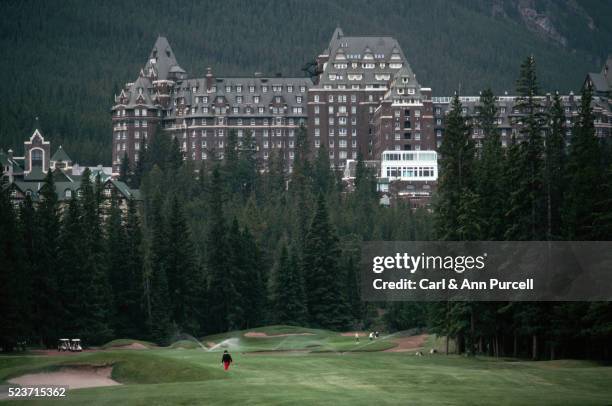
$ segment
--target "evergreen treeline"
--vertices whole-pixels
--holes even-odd
[[[117,336],[148,339],[165,344],[185,334],[196,336],[277,323],[336,329],[358,328],[371,323],[371,309],[360,301],[358,268],[361,240],[398,240],[431,238],[428,214],[401,204],[393,208],[381,208],[375,190],[374,174],[359,160],[355,193],[344,193],[341,181],[331,169],[327,149],[321,148],[315,159],[310,160],[304,127],[296,134],[297,153],[291,174],[281,151],[276,151],[266,163],[258,162],[250,133],[240,138],[232,131],[228,136],[224,161],[212,161],[196,168],[192,161],[183,160],[177,143],[166,137],[153,137],[137,169],[122,174],[125,181],[141,188],[144,201],[120,201],[115,193],[104,199],[99,180],[92,182],[87,172],[83,176],[82,192],[60,207],[54,192],[53,175],[46,176],[41,201],[35,204],[28,200],[16,210],[4,191],[0,199],[0,277],[1,281],[0,346],[10,350],[18,341],[53,346],[60,337],[81,337],[86,344],[99,344]]]
[[[556,94],[543,111],[533,97],[539,95],[534,56],[523,62],[517,85],[520,113],[515,117],[519,130],[506,150],[502,146],[495,121],[496,111],[493,94],[489,88],[482,92],[481,104],[475,117],[464,117],[458,95],[453,101],[440,151],[438,195],[434,210],[436,237],[442,240],[540,241],[545,240],[609,240],[612,236],[610,159],[612,155],[609,146],[595,135],[591,105],[592,93],[589,87],[583,88],[579,114],[572,126],[571,137],[567,136],[566,120],[560,98]],[[429,327],[430,331],[455,340],[457,351],[472,354],[480,353],[498,356],[521,356],[535,359],[569,357],[611,358],[612,328],[612,302],[579,303],[517,302],[482,303],[451,302],[447,303],[394,305],[387,318],[392,327],[399,329],[420,325]],[[473,125],[483,130],[482,148],[476,151],[472,134]]]
[[[459,84],[466,94],[476,94],[486,83],[493,83],[497,93],[512,89],[516,56],[532,53],[544,62],[542,82],[546,90],[567,92],[577,89],[588,71],[599,71],[607,55],[612,37],[609,2],[586,0],[580,2],[546,0],[533,3],[569,41],[565,47],[529,30],[517,12],[518,0],[489,2],[480,0],[409,2],[398,0],[331,0],[250,2],[239,0],[209,2],[192,0],[132,2],[114,0],[101,2],[70,0],[60,2],[36,0],[5,0],[0,15],[0,44],[6,56],[0,60],[0,75],[5,79],[0,89],[0,97],[7,102],[0,104],[0,143],[5,149],[12,147],[19,156],[24,137],[29,136],[36,116],[55,147],[62,145],[74,160],[82,165],[111,164],[112,133],[109,109],[124,83],[134,81],[147,59],[158,34],[167,36],[183,68],[194,77],[202,77],[209,65],[218,76],[251,75],[255,72],[304,76],[301,68],[324,50],[336,26],[340,24],[346,35],[390,35],[397,38],[421,84],[433,88],[435,95],[449,95]]]

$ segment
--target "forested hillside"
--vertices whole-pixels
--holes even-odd
[[[526,55],[533,53],[539,61],[542,88],[546,90],[577,91],[586,72],[599,70],[612,39],[612,29],[608,23],[612,12],[612,3],[603,0],[563,1],[496,0],[428,1],[315,0],[309,1],[243,1],[205,2],[197,1],[101,2],[28,0],[24,1],[4,1],[0,18],[0,42],[3,52],[0,67],[3,83],[0,89],[3,102],[0,108],[0,147],[15,147],[19,155],[24,137],[31,131],[35,117],[39,117],[42,129],[55,146],[62,144],[75,161],[110,164],[110,122],[108,114],[114,92],[125,82],[133,80],[144,63],[157,35],[161,33],[168,37],[183,67],[192,75],[202,75],[208,65],[221,75],[250,74],[256,71],[302,76],[301,67],[325,47],[336,25],[340,25],[347,35],[388,34],[397,37],[420,81],[433,88],[435,95],[447,95],[459,87],[462,93],[475,93],[489,84],[497,93],[513,89],[516,69]]]

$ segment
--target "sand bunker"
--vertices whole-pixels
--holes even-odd
[[[404,352],[415,351],[423,348],[423,346],[428,336],[427,334],[422,334],[420,335],[397,338],[390,340],[398,345],[390,349],[384,350],[387,352]]]
[[[300,333],[293,333],[279,334],[269,335],[263,332],[248,332],[244,334],[245,337],[256,338],[272,338],[277,337],[298,336],[302,336],[315,335],[312,333],[306,333],[308,332]]]
[[[355,337],[356,332],[357,333],[359,337],[367,337],[369,333],[363,332],[358,332],[352,331],[354,332],[347,332],[341,333],[341,336],[348,337]]]
[[[19,377],[11,379],[7,382],[23,386],[48,385],[68,386],[71,389],[95,387],[120,385],[120,383],[110,378],[112,370],[112,366],[72,366],[62,368],[57,371],[36,373],[23,375]]]

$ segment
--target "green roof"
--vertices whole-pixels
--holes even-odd
[[[53,155],[51,158],[51,161],[56,161],[56,162],[60,161],[65,162],[72,162],[72,160],[71,159],[63,149],[61,145],[60,145],[58,149]]]
[[[31,170],[30,173],[24,176],[24,180],[31,181],[33,181],[44,180],[44,179],[46,175],[42,170],[42,168],[38,166],[34,166]]]

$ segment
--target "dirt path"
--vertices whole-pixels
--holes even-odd
[[[112,366],[104,366],[100,367],[92,366],[80,366],[78,367],[66,367],[57,371],[36,373],[23,375],[9,380],[8,382],[24,386],[47,385],[67,386],[71,389],[120,385],[120,383],[110,378],[112,370]]]
[[[420,335],[396,338],[389,341],[399,344],[397,346],[390,349],[385,350],[385,352],[407,352],[414,351],[422,349],[425,342],[428,336],[427,334],[422,334]]]

